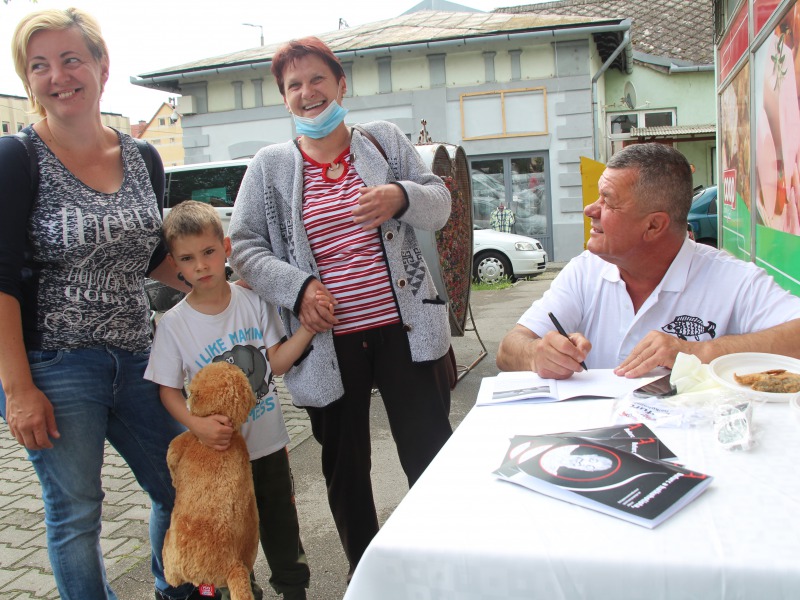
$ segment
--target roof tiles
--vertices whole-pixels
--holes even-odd
[[[556,1],[499,8],[494,12],[506,14],[533,13],[541,15],[566,15],[588,17],[595,19],[628,18],[633,22],[631,37],[634,50],[647,54],[684,60],[696,65],[713,64],[713,15],[712,0],[560,0]]]

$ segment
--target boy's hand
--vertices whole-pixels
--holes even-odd
[[[330,295],[319,290],[317,290],[315,295],[315,299],[318,305],[322,308],[328,311],[331,316],[333,316],[335,311],[335,304],[336,300],[331,297]]]
[[[301,324],[307,329],[316,333],[320,333],[332,329],[339,321],[332,315],[330,307],[320,304],[319,297],[328,297],[328,303],[335,305],[336,301],[320,281],[312,280],[305,289],[301,303],[300,310],[298,317]]]
[[[234,430],[230,418],[223,415],[216,414],[205,417],[196,417],[189,428],[192,432],[203,444],[217,451],[224,451],[228,449]]]

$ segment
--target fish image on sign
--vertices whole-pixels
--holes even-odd
[[[451,215],[443,228],[435,232],[415,230],[424,257],[438,291],[449,304],[450,327],[452,336],[464,336],[469,303],[472,261],[472,231],[473,227],[471,190],[467,157],[462,147],[441,143],[423,143],[415,145],[417,152],[432,172],[443,179],[451,194]]]

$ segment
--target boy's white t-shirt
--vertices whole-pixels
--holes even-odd
[[[228,307],[218,315],[207,315],[194,310],[185,299],[163,315],[158,323],[149,361],[144,377],[158,384],[181,389],[204,366],[216,361],[225,360],[239,366],[246,374],[255,393],[257,404],[242,427],[241,432],[246,442],[251,461],[263,457],[288,445],[289,440],[266,352],[268,348],[276,344],[285,336],[284,329],[276,310],[261,299],[256,293],[241,286],[229,284],[231,288],[231,298]]]

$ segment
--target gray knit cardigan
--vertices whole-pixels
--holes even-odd
[[[451,206],[450,194],[442,180],[431,172],[401,130],[391,123],[379,121],[363,125],[379,142],[388,156],[389,164],[371,142],[356,130],[351,134],[351,164],[368,187],[396,181],[402,187],[408,200],[408,209],[397,219],[390,219],[381,226],[381,239],[402,324],[407,333],[413,361],[418,362],[436,360],[447,352],[450,342],[448,306],[436,290],[413,228],[432,232],[443,227],[449,217]],[[289,336],[301,326],[296,316],[306,286],[311,277],[321,278],[303,225],[302,210],[303,188],[303,157],[293,142],[263,147],[251,161],[238,194],[228,232],[233,246],[230,262],[243,279],[269,303],[281,307],[282,322]],[[310,352],[286,374],[284,380],[296,406],[323,407],[344,395],[331,330],[314,336]]]

